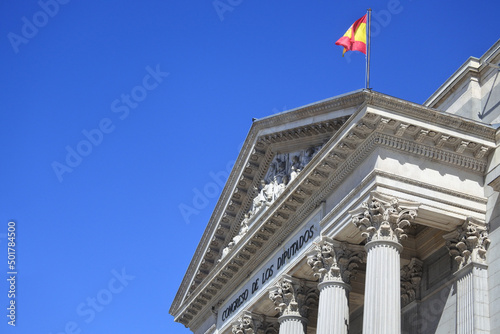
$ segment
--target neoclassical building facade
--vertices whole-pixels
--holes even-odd
[[[176,296],[169,311],[175,319],[197,334],[238,334],[443,333],[500,333],[500,157],[498,124],[500,120],[500,39],[480,58],[471,57],[422,105],[417,104],[369,90],[360,90],[254,121]]]

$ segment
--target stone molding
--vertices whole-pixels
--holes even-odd
[[[400,200],[383,195],[376,192],[372,192],[368,201],[362,203],[362,207],[349,212],[352,217],[352,222],[362,231],[361,235],[369,242],[382,241],[390,241],[398,243],[407,238],[405,229],[411,225],[410,221],[414,220],[417,214],[417,210],[420,204],[415,202],[405,201]]]
[[[468,217],[464,223],[453,231],[443,236],[446,241],[446,245],[450,254],[457,263],[459,268],[459,270],[471,263],[486,265],[486,255],[490,242],[487,225],[475,219]]]
[[[423,261],[417,258],[411,258],[409,265],[404,265],[401,269],[401,306],[403,307],[416,300],[419,296],[420,287],[420,283],[422,278],[423,270]]]
[[[215,324],[213,325],[206,331],[205,332],[204,334],[214,334],[216,331],[216,326]]]
[[[319,283],[336,282],[350,284],[351,278],[355,276],[357,271],[356,269],[366,256],[365,252],[360,250],[353,250],[352,248],[358,245],[351,245],[347,243],[341,243],[325,236],[322,236],[321,241],[315,245],[314,250],[306,257],[308,258],[307,262],[314,272],[314,276],[319,278]]]
[[[277,124],[285,124],[326,113],[360,105],[366,102],[367,98],[367,94],[366,91],[359,91],[322,101],[286,112],[260,119],[254,122],[252,126],[256,131],[273,126]]]
[[[467,156],[462,154],[464,149],[463,146],[458,146],[455,150],[455,152],[443,150],[442,147],[444,145],[443,141],[450,141],[449,136],[445,139],[442,137],[436,142],[434,147],[409,141],[401,138],[394,137],[389,135],[382,134],[376,139],[378,144],[423,156],[430,159],[436,160],[440,162],[457,166],[463,168],[483,173],[486,171],[487,165],[486,161],[481,160],[490,149],[481,145],[473,151],[472,156]]]
[[[490,141],[494,140],[495,132],[493,128],[462,117],[435,110],[435,109],[427,107],[407,101],[392,97],[376,92],[372,92],[371,99],[369,100],[369,104],[380,107],[406,115],[418,119],[423,120],[427,123],[445,126],[451,128],[471,133]]]

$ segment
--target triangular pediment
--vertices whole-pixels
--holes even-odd
[[[232,285],[240,281],[279,243],[330,193],[341,183],[343,178],[354,170],[375,147],[382,146],[414,155],[423,155],[427,158],[479,173],[484,173],[488,153],[493,146],[495,131],[490,127],[371,91],[360,91],[273,116],[254,122],[184,279],[171,309],[177,320],[189,326],[198,313],[223,302],[226,294],[236,287]]]
[[[314,149],[314,156],[318,151],[345,123],[348,119],[366,101],[363,91],[359,91],[260,119],[254,122],[228,180],[191,262],[175,299],[171,307],[171,312],[179,307],[189,300],[200,284],[209,274],[216,265],[222,254],[222,251],[239,232],[243,220],[252,207],[253,200],[258,193],[261,182],[265,178],[268,183],[271,176],[271,164],[281,158],[298,155],[301,160],[299,166],[303,169],[312,156],[308,158],[306,150]],[[287,168],[288,177],[291,178],[291,164]]]

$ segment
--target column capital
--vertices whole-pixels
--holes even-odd
[[[255,334],[257,329],[262,322],[262,316],[256,315],[248,311],[244,311],[242,315],[236,319],[232,326],[232,334]]]
[[[365,260],[366,254],[361,246],[348,244],[344,242],[342,243],[322,235],[320,242],[315,244],[314,250],[309,253],[307,262],[314,272],[314,276],[318,277],[320,283],[335,282],[349,284],[351,279],[356,273],[356,268]]]
[[[486,265],[486,255],[490,242],[488,231],[488,225],[478,220],[468,217],[464,223],[453,231],[443,236],[446,241],[446,245],[450,254],[459,265],[459,270],[471,263]]]
[[[360,208],[350,211],[353,223],[362,231],[361,235],[366,238],[368,242],[383,241],[390,241],[398,243],[407,238],[405,228],[409,227],[412,220],[416,217],[418,208],[420,203],[402,200],[384,195],[376,192],[372,192],[368,201],[363,203]]]
[[[232,334],[260,334],[269,333],[278,334],[278,323],[276,318],[272,319],[275,321],[267,321],[270,320],[266,316],[258,314],[253,313],[248,311],[243,311],[242,315],[233,322],[232,329]]]
[[[308,306],[312,299],[317,299],[317,294],[307,281],[295,278],[288,275],[283,275],[275,284],[274,286],[269,289],[269,297],[275,305],[275,308],[280,311],[280,316],[283,317],[293,316],[298,317],[307,318],[308,312]]]

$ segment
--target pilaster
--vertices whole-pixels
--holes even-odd
[[[446,244],[452,257],[457,261],[458,269],[454,274],[457,278],[456,294],[457,302],[456,334],[484,334],[489,333],[490,328],[488,290],[488,267],[486,261],[486,253],[490,243],[488,236],[487,226],[479,221],[468,218],[465,223],[454,231],[444,236],[447,241]]]

